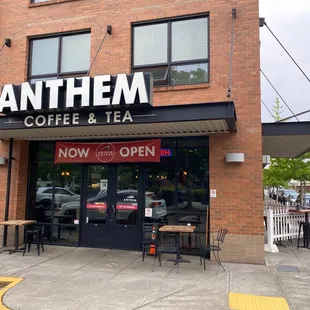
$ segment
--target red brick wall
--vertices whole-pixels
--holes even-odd
[[[238,132],[233,134],[210,136],[210,186],[217,190],[217,198],[211,199],[211,228],[227,227],[232,235],[263,235],[261,139],[259,53],[258,0],[237,0],[233,1],[221,0],[147,0],[143,1],[81,0],[54,0],[44,4],[30,5],[28,0],[13,1],[9,0],[0,0],[0,44],[6,36],[12,39],[12,47],[2,49],[0,60],[0,86],[6,83],[20,83],[27,78],[27,36],[38,35],[91,28],[91,60],[97,51],[108,23],[113,26],[113,35],[107,37],[92,70],[91,75],[104,74],[131,73],[131,22],[206,12],[210,12],[210,84],[187,87],[181,86],[157,89],[154,94],[154,104],[159,105],[227,101],[231,27],[231,7],[237,7],[237,18],[235,24],[235,46],[234,50],[232,100],[236,103]],[[26,184],[24,171],[26,159],[18,156],[14,166],[14,197],[18,194],[23,199],[25,192],[23,188]],[[229,152],[241,152],[245,154],[245,162],[241,164],[225,164],[225,155]],[[1,178],[0,192],[5,192],[5,181]],[[0,147],[0,153],[7,153],[7,146]],[[0,217],[3,204],[3,197],[0,197]],[[0,167],[0,176],[5,175],[5,169]],[[21,144],[15,151],[23,149],[27,146]],[[22,212],[17,212],[19,217]]]

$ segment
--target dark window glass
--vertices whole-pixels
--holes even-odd
[[[35,219],[42,228],[44,238],[44,242],[51,243],[78,244],[78,235],[80,211],[81,166],[73,164],[54,165],[54,153],[55,143],[44,142],[40,143],[33,142],[30,146],[31,151],[30,156],[30,184],[28,200],[27,219]]]
[[[117,172],[117,192],[116,215],[116,223],[126,225],[137,225],[138,203],[138,179],[139,171],[137,165],[118,165]]]
[[[107,202],[108,180],[108,165],[92,165],[94,166],[89,166],[88,171],[88,185],[87,192],[86,215],[86,219],[87,223],[102,224],[106,224],[107,218]]]
[[[204,83],[208,82],[209,50],[208,41],[209,43],[208,17],[200,17],[181,20],[176,20],[146,25],[140,25],[134,26],[133,31],[134,42],[133,43],[133,71],[138,71],[149,72],[153,74],[154,84],[158,86],[163,85],[176,85],[185,84]]]
[[[38,160],[54,160],[55,150],[55,143],[45,142],[47,143],[43,142],[45,143],[39,143],[38,148]]]
[[[68,34],[45,38],[31,39],[30,44],[30,51],[31,59],[30,57],[29,80],[33,82],[40,80],[47,80],[59,77],[68,77],[72,71],[73,75],[85,74],[89,68],[90,64],[90,33],[82,33],[80,34],[76,34],[68,35]]]
[[[175,196],[176,168],[176,143],[173,139],[168,141],[162,140],[162,149],[166,149],[169,156],[162,156],[159,164],[149,164],[146,173],[146,194],[145,192],[146,199],[145,208],[151,209],[151,217],[145,217],[145,222],[151,222],[155,221],[162,223],[175,224],[176,204]]]
[[[182,253],[197,253],[198,249],[200,235],[202,242],[205,242],[205,238],[207,229],[207,219],[209,208],[209,154],[208,139],[190,139],[188,140],[179,140],[179,154],[178,177],[178,223],[181,225],[189,225],[196,226],[195,233],[193,234],[183,234],[181,242]]]

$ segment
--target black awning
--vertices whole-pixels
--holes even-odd
[[[79,111],[67,112],[60,112],[36,114],[22,114],[11,116],[4,116],[0,118],[0,138],[33,139],[55,138],[60,139],[94,137],[107,137],[111,138],[118,137],[137,137],[146,135],[155,137],[170,136],[183,136],[206,135],[214,133],[227,133],[236,131],[236,116],[234,102],[218,102],[216,103],[206,103],[186,105],[175,105],[155,107],[140,108],[136,107],[109,110],[105,109],[87,110],[80,109]]]
[[[289,158],[298,157],[302,155],[310,150],[310,122],[277,122],[273,123],[262,123],[263,147],[263,155],[269,155],[275,158]]]

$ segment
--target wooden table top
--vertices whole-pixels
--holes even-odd
[[[191,226],[175,225],[164,225],[163,227],[159,228],[159,231],[162,232],[176,232],[183,233],[192,233],[194,232],[196,228],[195,226]]]
[[[302,209],[300,210],[290,209],[289,212],[294,213],[310,213],[310,209]]]
[[[22,226],[30,224],[33,224],[37,222],[34,220],[7,220],[9,221],[4,221],[0,222],[0,225],[13,226]]]

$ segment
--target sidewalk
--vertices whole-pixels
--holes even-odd
[[[157,266],[154,273],[152,270],[153,259],[149,256],[143,264],[140,253],[123,251],[52,246],[46,246],[46,252],[38,257],[34,248],[24,257],[19,253],[10,255],[6,253],[0,254],[0,277],[21,277],[25,279],[7,292],[4,296],[3,301],[8,308],[26,310],[35,309],[62,310],[69,309],[75,310],[86,309],[90,310],[169,309],[212,309],[216,310],[229,309],[229,292],[276,297],[285,297],[291,309],[301,310],[310,308],[310,295],[308,291],[310,286],[310,250],[302,249],[297,250],[294,245],[287,248],[279,248],[281,252],[273,254],[266,253],[266,266],[241,264],[223,263],[227,271],[217,272],[218,266],[212,262],[207,262],[206,271],[200,266],[199,257],[187,256],[191,264],[180,264],[180,271],[178,275],[173,264],[165,261],[162,267]]]

